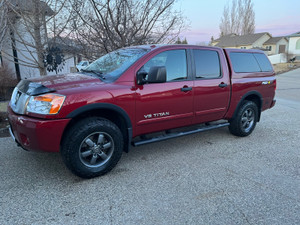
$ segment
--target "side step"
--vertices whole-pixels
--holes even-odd
[[[186,131],[181,132],[167,133],[164,135],[159,136],[150,138],[151,139],[143,139],[133,142],[132,143],[133,146],[138,146],[151,143],[156,142],[162,141],[174,138],[183,136],[200,132],[206,131],[223,127],[227,126],[230,124],[228,122],[224,123],[211,125],[208,125],[197,129]]]

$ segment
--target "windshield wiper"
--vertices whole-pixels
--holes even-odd
[[[95,70],[90,70],[82,69],[81,72],[86,72],[95,74],[102,79],[105,79],[104,75],[103,77],[103,72]]]

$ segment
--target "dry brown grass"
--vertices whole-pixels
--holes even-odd
[[[6,112],[7,110],[8,101],[4,101],[6,102],[0,102],[0,112]]]
[[[293,70],[300,67],[300,62],[295,62],[297,63],[286,63],[274,64],[273,66],[276,73],[277,74],[279,74],[290,71],[291,70]]]

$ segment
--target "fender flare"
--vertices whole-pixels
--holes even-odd
[[[129,147],[132,140],[132,124],[130,119],[128,115],[125,110],[124,110],[120,107],[113,104],[107,103],[94,103],[92,104],[86,105],[79,108],[78,108],[67,115],[66,118],[70,118],[71,119],[83,113],[88,112],[94,110],[99,110],[103,109],[108,110],[106,109],[111,110],[119,114],[123,117],[125,121],[128,134],[128,144],[127,142],[128,149],[125,149],[126,153],[127,152],[129,151]]]
[[[231,119],[231,120],[235,118],[242,103],[245,99],[251,95],[255,95],[259,98],[260,102],[260,108],[258,108],[259,113],[258,118],[258,123],[260,120],[261,112],[263,104],[263,99],[261,94],[257,91],[250,91],[243,95],[243,96],[237,105],[237,106],[235,110],[232,118]]]

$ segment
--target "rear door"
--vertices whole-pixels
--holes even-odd
[[[190,75],[188,63],[188,55],[186,49],[175,49],[171,50],[160,51],[150,59],[140,68],[148,72],[152,66],[165,66],[167,74],[167,82],[163,83],[157,83],[145,84],[137,88],[136,93],[136,125],[137,135],[152,132],[169,129],[182,126],[190,125],[192,121],[194,113],[193,110],[193,81]]]
[[[222,119],[226,112],[229,104],[230,96],[230,91],[231,87],[229,73],[228,69],[227,62],[222,49],[210,48],[200,48],[194,49],[192,51],[194,66],[193,65],[195,77],[194,88],[194,98],[195,118],[194,123],[199,123],[217,120]]]

